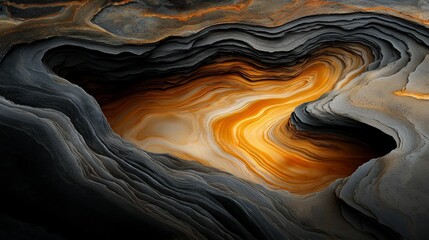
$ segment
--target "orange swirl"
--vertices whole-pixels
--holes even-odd
[[[318,99],[325,93],[341,87],[364,70],[371,59],[370,50],[360,45],[349,44],[347,48],[335,47],[327,47],[315,53],[311,57],[292,67],[283,66],[270,68],[244,58],[218,59],[212,63],[202,67],[187,75],[172,76],[161,80],[176,85],[166,89],[151,89],[146,85],[146,90],[139,90],[101,107],[113,130],[127,140],[148,151],[160,153],[167,153],[185,159],[194,160],[206,165],[231,173],[241,178],[275,188],[285,189],[295,193],[304,194],[319,190],[338,178],[348,176],[361,164],[369,159],[372,153],[363,146],[335,135],[298,133],[288,122],[290,115],[298,105]]]

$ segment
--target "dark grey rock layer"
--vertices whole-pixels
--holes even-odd
[[[0,186],[2,193],[0,204],[0,234],[12,238],[126,238],[134,235],[152,239],[179,238],[196,239],[365,239],[426,238],[429,208],[427,180],[428,128],[425,124],[426,103],[414,99],[395,96],[392,92],[406,86],[408,77],[423,61],[429,50],[429,31],[425,27],[384,15],[358,13],[343,15],[311,16],[274,28],[234,24],[212,26],[194,35],[183,38],[170,38],[155,44],[114,47],[107,44],[67,38],[46,39],[12,47],[0,61]],[[327,44],[339,43],[362,43],[372,50],[374,60],[365,73],[353,80],[344,88],[333,91],[317,101],[301,107],[295,114],[297,128],[310,129],[314,126],[367,124],[393,137],[398,147],[384,157],[372,160],[360,167],[349,179],[339,180],[323,191],[306,196],[297,196],[284,191],[273,191],[199,164],[163,155],[147,153],[124,141],[111,130],[96,101],[81,88],[54,73],[60,71],[65,75],[93,66],[93,75],[110,82],[130,81],[135,78],[194,69],[219,54],[237,54],[256,59],[267,64],[291,64]],[[74,49],[87,49],[76,55],[63,53]],[[71,57],[67,61],[69,69],[62,64],[65,55]]]

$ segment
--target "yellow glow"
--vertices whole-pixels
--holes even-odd
[[[397,96],[401,96],[412,97],[416,99],[423,100],[429,100],[429,94],[427,94],[411,92],[404,90],[399,90],[401,91],[397,91],[393,93],[397,95]]]
[[[352,44],[348,49],[328,47],[316,53],[310,58],[292,67],[283,66],[272,68],[238,57],[231,59],[219,59],[187,75],[173,76],[162,80],[171,83],[175,83],[175,87],[139,91],[103,106],[103,110],[113,130],[127,140],[148,151],[160,153],[167,153],[185,159],[197,161],[201,163],[233,174],[239,177],[274,188],[279,188],[302,194],[319,190],[336,179],[350,174],[361,164],[370,158],[371,154],[361,146],[333,135],[298,132],[288,124],[290,115],[298,105],[318,99],[325,93],[345,85],[351,79],[362,72],[370,60],[371,56],[367,48]]]

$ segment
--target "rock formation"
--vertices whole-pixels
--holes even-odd
[[[404,7],[400,1],[376,1],[364,4],[357,1],[279,1],[271,5],[264,1],[227,0],[219,1],[188,0],[181,3],[171,0],[163,1],[33,1],[15,0],[0,3],[0,185],[2,192],[0,211],[0,237],[4,239],[64,239],[89,238],[126,239],[136,236],[152,239],[426,239],[429,220],[429,189],[428,184],[429,128],[427,124],[429,91],[427,72],[429,65],[429,30],[426,25],[426,4],[417,2]]]

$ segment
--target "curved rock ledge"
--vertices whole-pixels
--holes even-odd
[[[429,32],[427,28],[395,17],[365,13],[318,15],[303,18],[275,28],[268,28],[239,24],[228,24],[212,26],[188,37],[166,39],[158,43],[136,46],[131,45],[115,46],[81,39],[57,37],[14,46],[0,59],[0,146],[2,159],[0,163],[1,188],[4,196],[1,201],[1,235],[12,238],[19,237],[53,239],[85,237],[104,238],[121,238],[137,234],[151,238],[224,239],[426,239],[429,207],[426,158],[428,151],[427,101],[395,94],[396,90],[408,91],[407,87],[426,93],[423,71],[427,63],[426,57],[429,52]],[[347,74],[343,78],[346,84],[329,92],[317,100],[301,106],[294,112],[291,123],[297,130],[339,132],[354,129],[372,129],[378,141],[376,148],[383,148],[388,154],[365,163],[348,178],[337,180],[322,191],[306,195],[298,195],[282,190],[275,190],[243,180],[233,175],[190,161],[186,161],[167,155],[145,152],[113,133],[96,99],[67,79],[77,80],[85,72],[92,82],[112,82],[114,87],[132,79],[191,72],[221,54],[243,56],[271,66],[296,64],[298,59],[306,59],[325,44],[362,44],[371,51],[372,59],[363,73],[349,79]],[[325,126],[340,126],[332,130]],[[78,55],[66,51],[77,51]]]

